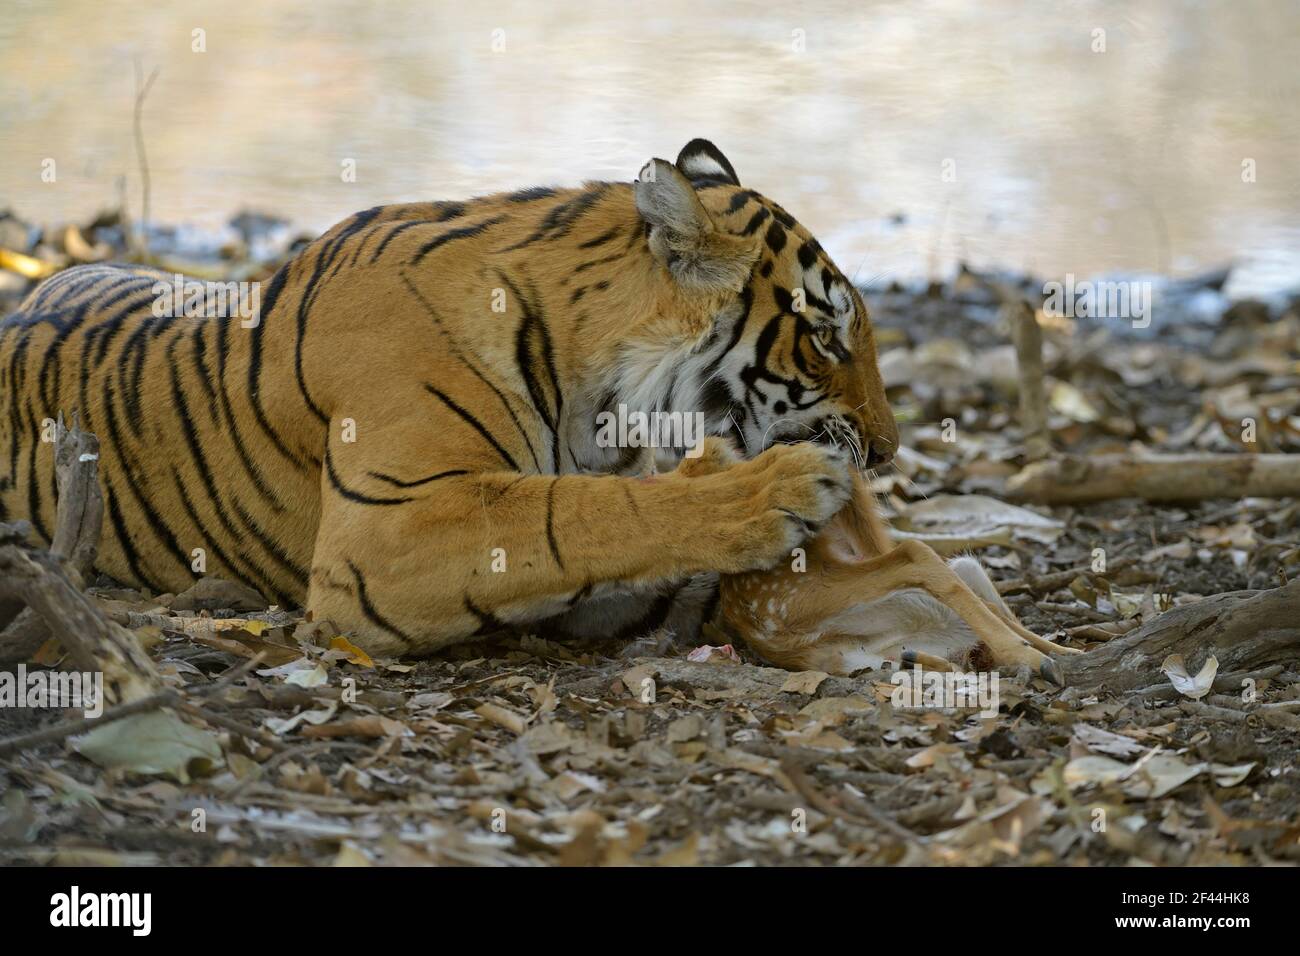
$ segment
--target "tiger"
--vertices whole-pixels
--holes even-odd
[[[50,420],[76,411],[83,428],[98,435],[105,520],[96,571],[159,596],[188,588],[203,573],[243,583],[274,603],[332,623],[372,655],[420,656],[495,632],[529,630],[570,637],[697,636],[716,608],[719,576],[771,568],[807,542],[849,499],[854,474],[886,464],[899,446],[866,304],[816,239],[779,204],[741,184],[730,161],[709,140],[693,139],[672,162],[652,158],[630,182],[589,181],[576,188],[538,187],[468,199],[378,206],[351,216],[314,239],[262,284],[256,319],[159,311],[174,277],[138,264],[99,264],[70,267],[36,287],[0,329],[0,521],[27,519],[37,537],[50,541],[56,513],[52,443],[40,439]],[[598,419],[620,407],[629,412],[693,415],[703,438],[690,448],[601,441]]]

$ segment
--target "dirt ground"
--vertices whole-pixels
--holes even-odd
[[[1300,657],[1189,696],[1164,674],[1123,693],[1054,686],[1025,671],[1000,675],[998,710],[896,706],[887,670],[840,677],[776,670],[720,632],[702,649],[659,633],[636,643],[556,644],[535,635],[507,635],[421,661],[372,660],[328,624],[265,606],[238,586],[208,580],[184,595],[143,595],[100,580],[91,591],[106,614],[135,631],[169,686],[185,689],[197,710],[139,713],[90,733],[4,751],[4,741],[78,717],[78,712],[0,707],[0,861],[11,864],[636,864],[1249,865],[1300,861]],[[1278,587],[1300,571],[1300,503],[1251,498],[1162,507],[1131,499],[1068,507],[970,507],[971,494],[999,497],[1024,458],[1016,414],[1015,357],[999,295],[1009,287],[1033,297],[1034,279],[961,274],[951,283],[869,290],[885,377],[908,451],[873,483],[896,525],[947,550],[978,554],[1019,619],[1040,635],[1089,652],[1159,616],[1221,592]],[[1295,302],[1203,304],[1219,291],[1211,280],[1167,292],[1155,335],[1136,335],[1103,322],[1042,317],[1052,440],[1057,451],[1300,451],[1300,313]],[[48,642],[26,666],[57,667],[64,653]],[[1244,416],[1265,423],[1249,448],[1236,425]],[[1191,684],[1207,655],[1185,660]]]

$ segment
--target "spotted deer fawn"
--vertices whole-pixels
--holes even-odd
[[[946,562],[926,544],[910,540],[893,543],[866,481],[856,476],[851,501],[805,549],[773,570],[724,576],[720,587],[721,622],[767,659],[786,668],[844,674],[865,668],[936,658],[958,665],[990,661],[997,666],[1026,666],[1053,683],[1063,684],[1060,670],[1049,654],[1077,653],[1032,634],[1017,621],[976,558],[962,556]]]

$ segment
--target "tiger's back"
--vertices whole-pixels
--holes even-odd
[[[208,573],[240,580],[283,604],[301,605],[306,597],[317,521],[328,424],[335,405],[319,396],[369,391],[392,379],[395,367],[415,361],[411,351],[434,325],[404,329],[383,312],[397,294],[416,302],[422,297],[401,274],[414,263],[440,264],[451,258],[437,250],[501,227],[491,239],[526,249],[540,233],[551,240],[567,236],[569,220],[610,183],[583,190],[534,189],[465,201],[401,204],[364,210],[326,232],[264,284],[259,316],[157,314],[175,298],[172,289],[197,281],[141,266],[114,264],[75,266],[42,283],[0,327],[0,419],[11,433],[3,443],[8,469],[0,468],[0,516],[27,517],[47,542],[53,533],[55,506],[50,423],[61,413],[79,412],[82,426],[102,439],[100,469],[107,521],[98,568],[119,580],[162,592],[183,589],[197,578],[195,549],[201,549]],[[492,305],[453,265],[438,284]],[[540,471],[545,454],[525,462]]]

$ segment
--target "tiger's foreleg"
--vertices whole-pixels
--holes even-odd
[[[622,589],[648,588],[709,572],[736,573],[773,566],[831,517],[849,499],[850,479],[844,458],[829,448],[801,444],[774,446],[752,460],[726,463],[710,474],[692,474],[697,466],[650,478],[481,472],[451,475],[398,496],[379,497],[354,489],[342,494],[332,480],[323,480],[321,522],[315,547],[308,605],[318,619],[330,619],[375,654],[425,653],[503,627],[526,625],[558,616],[583,599]]]

